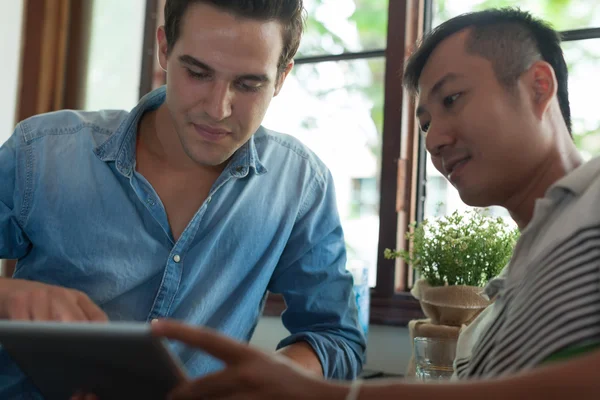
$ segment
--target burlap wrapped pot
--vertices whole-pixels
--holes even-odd
[[[426,316],[430,319],[432,324],[439,325],[455,326],[459,327],[470,322],[484,309],[490,304],[490,300],[483,294],[483,289],[479,287],[460,285],[433,287],[428,284],[426,280],[420,279],[415,284],[410,293],[420,301],[421,308]]]

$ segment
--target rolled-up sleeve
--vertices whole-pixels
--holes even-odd
[[[352,275],[346,270],[346,254],[344,238],[336,204],[335,193],[330,173],[315,180],[307,190],[295,225],[281,259],[269,286],[269,290],[274,293],[281,293],[286,301],[287,308],[282,315],[283,324],[292,334],[280,342],[278,349],[300,341],[308,342],[319,357],[326,377],[333,379],[354,379],[362,369],[366,347],[366,341],[358,322],[356,303],[354,299]]]
[[[23,207],[23,195],[26,190],[20,183],[19,174],[24,174],[26,179],[29,171],[22,171],[27,167],[25,162],[20,167],[19,140],[16,131],[0,148],[0,258],[13,259],[19,258],[24,256],[30,247],[30,242],[23,230],[22,225],[26,213]]]

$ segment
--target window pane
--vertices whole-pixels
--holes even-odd
[[[23,2],[16,1],[3,4],[3,12],[0,18],[0,34],[3,39],[0,45],[0,54],[3,54],[3,72],[0,78],[0,86],[4,88],[3,96],[0,100],[0,146],[10,137],[14,130],[16,121],[15,120],[18,98],[17,91],[18,93],[19,72],[20,68],[21,34],[23,22]]]
[[[434,0],[433,26],[435,27],[445,20],[466,12],[476,11],[489,8],[506,7],[518,7],[523,10],[532,12],[536,17],[541,18],[551,23],[556,30],[569,30],[600,26],[600,2],[594,1],[562,0]]]
[[[597,95],[600,91],[600,81],[597,77],[598,67],[600,63],[600,39],[587,40],[563,43],[563,49],[569,70],[569,96],[572,119],[574,140],[585,159],[600,155],[600,115],[598,111]]]
[[[304,4],[307,11],[306,29],[297,57],[302,57],[329,54],[338,54],[346,52],[355,52],[379,49],[384,49],[386,45],[388,5],[389,0],[305,0]]]
[[[84,108],[88,110],[105,109],[124,109],[128,110],[134,107],[139,99],[139,90],[141,66],[145,9],[146,0],[98,0],[93,2],[89,56],[87,66],[86,90]]]
[[[336,188],[337,201],[346,241],[349,259],[361,260],[367,263],[370,269],[370,285],[375,286],[379,222],[379,172],[381,153],[381,135],[383,112],[383,82],[385,63],[383,57],[367,60],[360,60],[297,65],[287,80],[281,92],[273,101],[264,121],[265,127],[295,136],[312,149],[331,170]]]

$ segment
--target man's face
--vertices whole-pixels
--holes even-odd
[[[277,95],[291,66],[279,77],[277,73],[278,61],[283,48],[281,24],[275,21],[262,21],[240,18],[203,3],[195,3],[188,8],[180,26],[180,36],[168,55],[166,39],[162,27],[158,32],[160,64],[167,70],[167,105],[177,134],[187,156],[199,165],[216,166],[223,164],[255,133],[261,123],[273,96]]]
[[[540,132],[539,122],[535,117],[529,86],[520,78],[513,90],[501,85],[496,76],[490,61],[480,56],[468,54],[464,45],[469,31],[461,31],[440,43],[431,55],[420,76],[417,115],[422,130],[426,131],[426,147],[436,168],[456,187],[463,201],[472,206],[502,205],[527,183],[525,181],[541,163],[550,145],[549,141]]]

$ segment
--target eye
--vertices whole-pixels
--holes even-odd
[[[457,93],[452,95],[444,97],[443,102],[444,107],[449,108],[454,104],[456,100],[460,97],[461,93]]]
[[[254,92],[259,91],[262,87],[261,85],[255,86],[257,85],[250,85],[246,83],[242,82],[237,82],[236,85],[240,90],[247,92]]]
[[[204,80],[210,78],[210,74],[209,74],[205,72],[196,72],[190,69],[186,68],[187,71],[189,76],[195,79]]]

